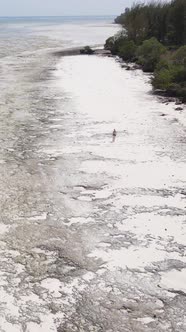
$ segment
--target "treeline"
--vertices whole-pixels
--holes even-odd
[[[143,4],[139,4],[133,5],[132,9],[126,8],[125,12],[115,19],[115,22],[120,24],[126,29],[128,37],[138,43],[142,42],[144,40],[149,38],[154,37],[159,41],[164,44],[169,45],[182,45],[186,43],[186,0],[174,0],[170,3],[152,2],[147,5]]]
[[[110,38],[106,41],[105,48],[111,50],[112,54],[118,55],[126,61],[132,61],[141,65],[143,70],[147,72],[154,72],[154,77],[152,83],[154,88],[164,90],[170,95],[179,96],[186,100],[186,0],[173,0],[168,3],[153,2],[148,4],[134,4],[131,9],[127,8],[123,14],[116,18],[115,22],[121,24],[123,28],[122,32]]]

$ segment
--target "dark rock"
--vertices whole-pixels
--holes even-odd
[[[168,102],[173,102],[174,100],[174,98],[168,98]]]
[[[88,46],[84,47],[84,48],[80,50],[80,54],[84,54],[89,55],[94,54],[95,51],[93,50]]]
[[[155,92],[157,93],[159,93],[162,94],[160,93],[164,94],[165,92],[165,90],[161,89],[156,89]],[[165,100],[164,102],[166,102]]]
[[[178,107],[174,109],[178,111],[180,111],[184,109],[182,107]]]
[[[136,69],[141,69],[141,66],[137,64],[134,64],[133,67],[133,69],[138,70]]]
[[[109,50],[101,49],[97,49],[95,50],[94,51],[95,56],[96,55],[111,56],[112,56],[111,52]]]
[[[127,68],[129,66],[125,64],[121,64],[121,68]]]

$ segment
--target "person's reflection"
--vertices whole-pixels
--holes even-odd
[[[115,129],[114,129],[112,134],[113,140],[112,138],[112,142],[115,142],[116,137],[117,133]]]

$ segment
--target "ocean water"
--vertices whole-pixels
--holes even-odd
[[[32,51],[60,48],[90,44],[103,44],[106,38],[114,33],[118,30],[117,26],[113,24],[114,18],[115,17],[109,16],[88,17],[84,16],[85,17],[27,17],[29,18],[21,17],[8,18],[4,17],[0,17],[0,57],[15,54],[26,51]]]
[[[23,17],[10,18],[2,17],[0,19],[0,112],[0,117],[10,117],[15,119],[16,117],[21,118],[32,117],[42,109],[48,110],[49,105],[46,101],[45,95],[50,94],[52,107],[54,107],[54,99],[56,92],[50,88],[47,80],[51,79],[51,74],[59,60],[54,54],[56,51],[84,45],[103,45],[107,37],[114,34],[119,30],[118,26],[113,24],[114,17],[31,17],[27,18]],[[11,126],[9,121],[10,130],[14,130],[16,123]]]

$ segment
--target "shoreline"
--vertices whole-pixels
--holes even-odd
[[[112,57],[116,62],[120,63],[121,68],[127,70],[133,70],[131,71],[137,70],[141,70],[143,73],[141,66],[140,66],[135,63],[128,63],[124,61],[116,55],[112,55],[111,51],[105,49],[99,45],[93,45],[89,47],[94,50],[94,53],[89,56],[91,56],[96,55],[94,56],[99,56]],[[157,97],[163,104],[170,103],[175,103],[175,107],[176,105],[175,111],[181,111],[185,109],[180,106],[182,106],[186,105],[186,102],[183,101],[181,97],[172,96],[168,94],[167,93],[166,91],[162,90],[154,90],[153,92],[153,88],[152,86],[151,94]],[[83,46],[79,47],[76,47],[63,50],[54,52],[53,54],[58,57],[74,56],[81,55],[83,56],[80,51],[85,47]],[[153,74],[149,73],[145,73],[150,76]]]
[[[182,100],[182,97],[172,96],[165,90],[155,89],[154,90],[152,86],[151,94],[160,98],[158,99],[161,99],[162,98],[166,100],[162,101],[164,103],[174,102],[176,106],[177,105],[186,105],[186,101]],[[142,67],[134,62],[127,63],[117,56],[111,55],[112,57],[116,59],[116,61],[120,63],[122,69],[129,70],[141,70],[142,72],[150,77],[153,76],[153,73],[145,73],[142,69]]]
[[[86,46],[80,46],[82,47],[77,47],[66,49],[59,51],[54,52],[53,55],[60,57],[69,56],[84,55],[79,52]],[[112,56],[110,51],[104,49],[103,46],[101,49],[100,45],[93,45],[95,46],[90,46],[94,51],[94,53],[92,55]]]
[[[47,54],[49,61],[41,56],[8,60],[9,72],[6,63],[1,77],[5,87],[1,90],[1,169],[1,244],[2,285],[0,292],[2,300],[0,330],[8,331],[21,331],[23,324],[28,332],[82,331],[87,332],[98,330],[123,332],[123,327],[129,332],[134,325],[140,331],[162,332],[162,320],[166,323],[167,330],[171,331],[172,316],[178,331],[185,312],[177,310],[183,305],[185,287],[178,281],[184,279],[186,263],[182,253],[185,242],[184,220],[184,206],[186,175],[184,169],[185,135],[181,120],[175,122],[175,115],[184,117],[184,112],[175,114],[173,105],[165,106],[149,93],[151,88],[147,76],[140,70],[123,72],[115,59],[103,56],[70,56],[58,58]],[[116,127],[117,139],[112,143],[112,132]],[[172,293],[178,293],[176,301],[172,300]],[[163,112],[167,117],[161,117]]]

